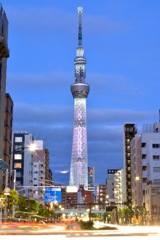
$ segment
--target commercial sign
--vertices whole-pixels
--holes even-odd
[[[67,186],[66,191],[68,193],[78,192],[78,187],[76,186]]]
[[[45,189],[44,196],[44,202],[51,202],[56,203],[61,202],[61,188],[58,188],[48,187]]]

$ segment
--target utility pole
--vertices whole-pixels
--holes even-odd
[[[4,201],[5,205],[4,212],[4,221],[6,221],[7,217],[7,208],[6,204],[7,206],[6,199],[7,201],[7,197],[4,192],[4,197],[5,197]],[[5,190],[8,186],[8,169],[6,169],[5,183]]]
[[[0,222],[2,222],[2,199],[0,197]]]
[[[16,169],[14,169],[13,172],[13,190],[16,190]],[[12,208],[12,219],[14,219],[15,211],[15,206],[13,203]]]

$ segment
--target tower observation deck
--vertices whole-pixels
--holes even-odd
[[[86,60],[84,56],[84,50],[82,46],[82,14],[83,8],[78,6],[78,17],[79,21],[78,28],[78,46],[76,52],[76,58],[74,59],[75,71],[75,83],[71,85],[71,90],[74,100],[74,122],[73,131],[72,154],[71,160],[70,177],[70,186],[76,186],[83,185],[86,190],[88,189],[88,161],[87,138],[87,134],[86,111],[86,100],[90,89],[89,85],[85,82],[86,72],[85,70]]]

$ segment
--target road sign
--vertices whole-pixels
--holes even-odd
[[[4,195],[10,195],[10,188],[9,187],[5,187],[4,191]]]
[[[45,189],[44,198],[44,202],[52,202],[54,203],[61,202],[61,188],[55,188],[51,187],[53,188],[47,188]]]

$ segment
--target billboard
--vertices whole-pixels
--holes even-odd
[[[68,193],[78,192],[78,187],[76,186],[67,186],[66,191]]]
[[[45,189],[44,196],[44,202],[51,202],[56,203],[61,202],[61,188],[58,188],[48,187]]]

